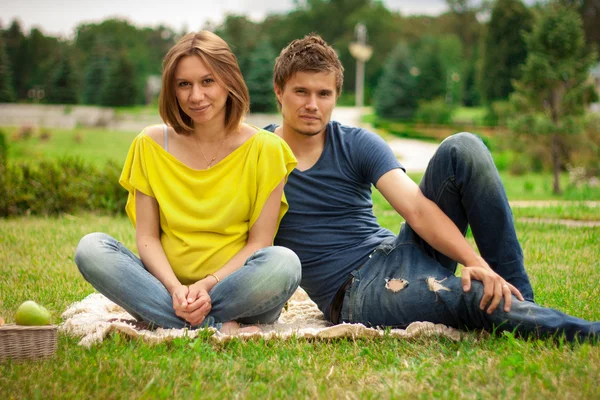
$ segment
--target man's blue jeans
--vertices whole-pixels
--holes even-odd
[[[522,302],[513,297],[511,312],[503,312],[503,301],[491,315],[478,308],[484,291],[481,282],[473,281],[469,292],[463,292],[461,279],[455,276],[456,262],[434,250],[405,223],[396,239],[384,242],[376,249],[363,267],[353,273],[354,280],[345,294],[341,316],[342,321],[363,323],[372,326],[391,326],[404,327],[415,321],[429,321],[463,329],[514,330],[523,334],[547,335],[564,333],[570,341],[577,335],[599,337],[600,323],[591,323],[533,303],[533,291],[523,264],[523,254],[517,238],[512,215],[503,186],[490,154],[479,138],[466,132],[448,138],[442,143],[429,165],[420,186],[423,193],[444,211],[464,234],[469,225],[482,256],[497,273],[520,290],[526,301]]]
[[[210,292],[212,308],[204,322],[199,326],[190,327],[188,323],[176,315],[172,305],[172,297],[163,284],[146,269],[140,259],[122,244],[110,236],[102,233],[93,233],[85,236],[78,245],[75,256],[75,261],[84,278],[98,291],[126,310],[137,319],[163,328],[195,328],[209,326],[220,329],[224,322],[235,321],[246,324],[265,323],[272,323],[277,320],[284,305],[298,287],[301,277],[301,268],[299,259],[291,250],[275,246],[264,248],[254,253],[241,268],[220,281]]]

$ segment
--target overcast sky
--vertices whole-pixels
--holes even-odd
[[[71,38],[76,26],[83,22],[99,22],[110,17],[122,17],[139,26],[156,26],[160,23],[177,31],[185,30],[197,30],[203,27],[205,22],[210,21],[217,23],[221,22],[227,13],[243,14],[260,21],[267,14],[287,12],[294,8],[294,0],[182,0],[168,1],[146,0],[65,0],[60,1],[42,0],[0,0],[0,22],[5,30],[13,19],[17,18],[21,21],[23,29],[27,32],[33,27],[39,27],[46,35],[59,35]],[[437,14],[447,9],[445,0],[383,0],[388,9],[398,11],[404,14]]]

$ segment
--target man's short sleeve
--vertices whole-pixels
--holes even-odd
[[[405,171],[405,169],[396,157],[389,145],[379,136],[373,133],[363,129],[359,129],[355,136],[355,140],[352,147],[352,152],[357,156],[356,160],[360,168],[360,174],[364,180],[375,185],[378,180],[386,173],[393,169],[399,168]]]

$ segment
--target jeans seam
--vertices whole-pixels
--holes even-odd
[[[435,200],[435,204],[440,204],[442,195],[446,188],[450,183],[456,183],[456,177],[453,175],[446,178],[436,193]],[[462,196],[462,193],[458,193],[461,194]]]

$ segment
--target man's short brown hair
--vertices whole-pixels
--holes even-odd
[[[169,51],[163,61],[162,87],[159,99],[159,113],[164,122],[172,126],[177,133],[184,134],[192,133],[194,124],[191,118],[183,112],[177,100],[174,74],[180,60],[187,56],[199,56],[214,75],[216,80],[228,93],[225,116],[225,128],[229,131],[235,130],[242,122],[244,115],[248,112],[250,103],[249,94],[236,58],[227,43],[214,33],[207,31],[202,31],[197,33],[190,33],[181,38]]]
[[[275,87],[283,90],[287,81],[299,72],[331,72],[335,74],[336,84],[336,95],[339,96],[342,91],[344,69],[335,50],[330,46],[318,35],[314,34],[310,34],[301,39],[297,39],[293,41],[281,51],[275,62],[273,78],[273,82]]]

